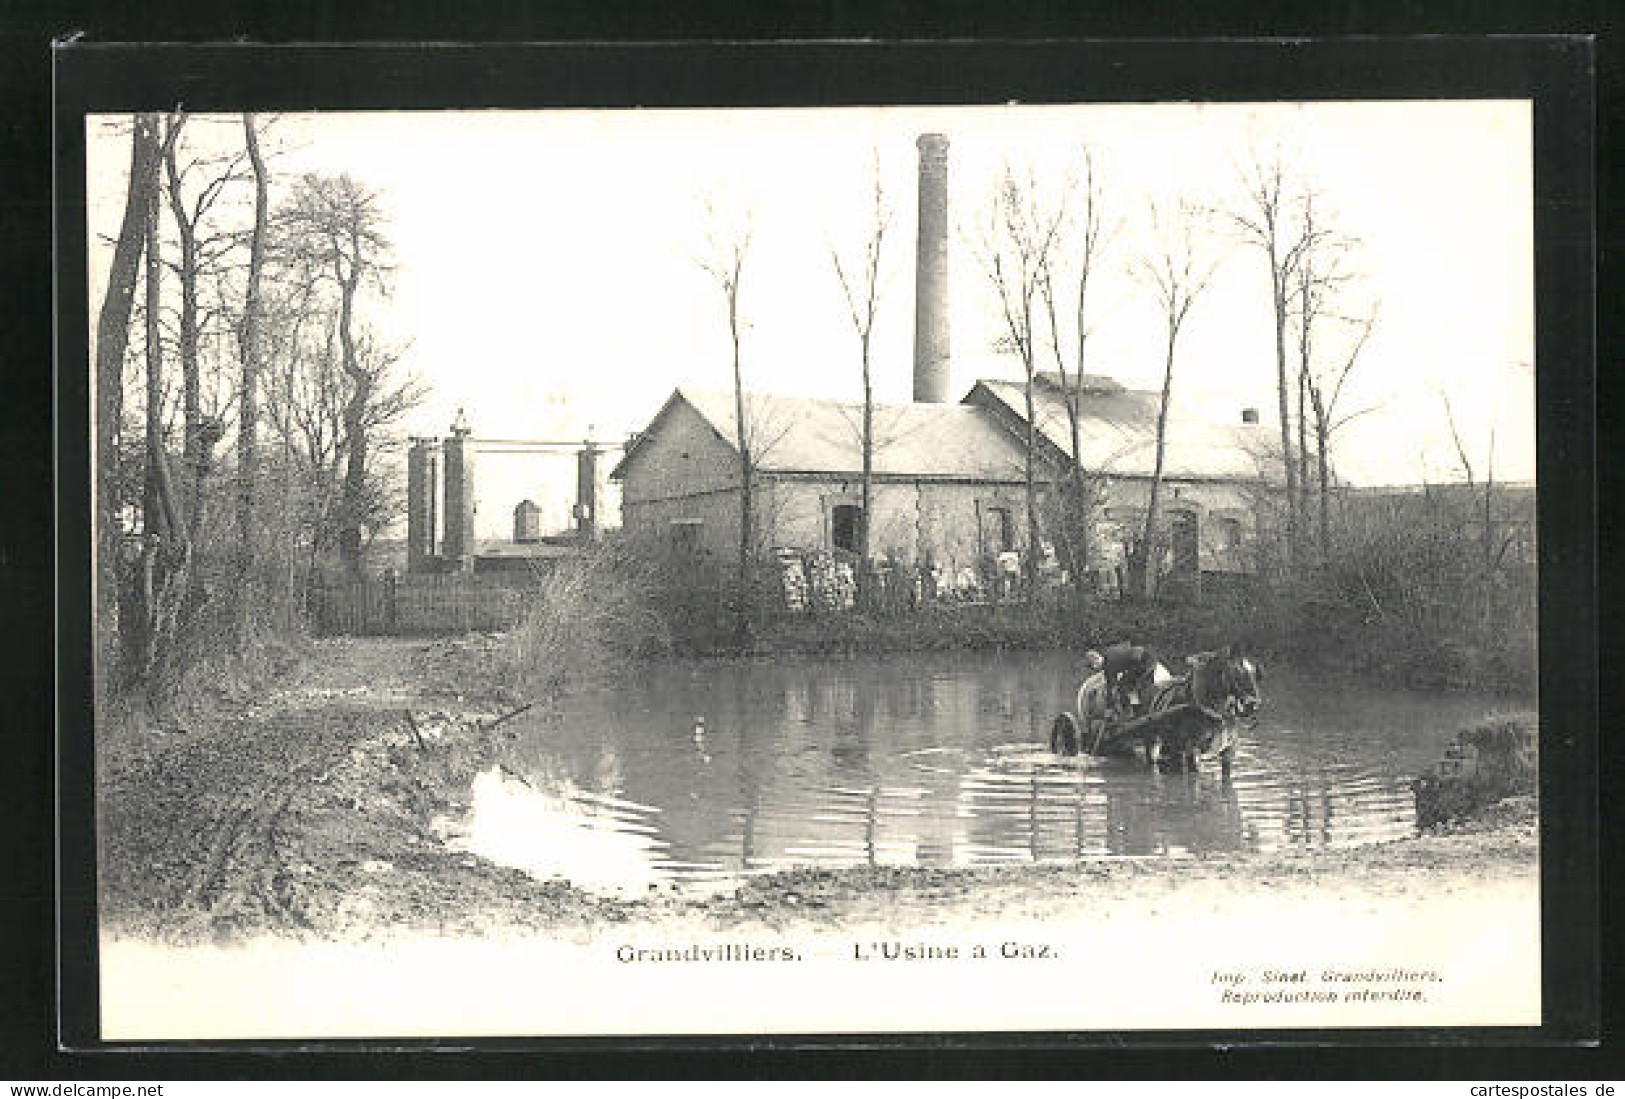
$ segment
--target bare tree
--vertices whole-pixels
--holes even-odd
[[[1037,452],[1035,392],[1037,350],[1034,314],[1052,253],[1066,219],[1065,189],[1060,197],[1051,201],[1043,196],[1035,174],[1029,168],[1019,179],[1014,169],[1007,163],[974,251],[998,299],[1009,342],[1020,357],[1024,369],[1025,422],[1024,445],[1025,494],[1028,534],[1025,570],[1028,586],[1035,589],[1041,544],[1037,495]]]
[[[241,636],[247,630],[251,603],[247,578],[254,527],[253,521],[258,470],[258,436],[261,341],[262,282],[266,256],[269,207],[269,176],[259,145],[256,118],[251,112],[242,114],[244,145],[252,167],[255,191],[253,224],[249,239],[249,260],[243,309],[238,328],[239,355],[241,366],[237,440],[237,483],[236,520],[240,549],[237,627]]]
[[[280,245],[295,266],[315,281],[328,283],[338,296],[337,333],[341,350],[340,362],[350,395],[345,410],[346,459],[341,512],[346,517],[338,535],[341,566],[352,575],[360,572],[363,533],[359,517],[366,514],[370,440],[366,420],[375,397],[376,378],[359,357],[356,338],[356,302],[365,285],[384,290],[390,244],[383,231],[384,217],[378,196],[349,177],[310,175],[300,177],[278,219]]]
[[[740,537],[737,560],[739,589],[742,601],[748,602],[752,588],[755,524],[754,504],[756,472],[742,370],[742,338],[744,325],[739,306],[741,281],[753,234],[751,211],[747,208],[736,218],[725,218],[712,202],[707,201],[705,251],[695,261],[715,282],[724,302],[731,350],[736,436],[735,442],[740,461]],[[744,629],[750,609],[743,605],[739,628]]]
[[[205,327],[227,310],[228,260],[240,236],[231,226],[217,226],[219,201],[241,178],[241,154],[210,155],[194,148],[184,149],[188,119],[177,112],[168,119],[169,135],[164,161],[170,218],[176,229],[175,261],[167,266],[175,275],[180,297],[175,345],[181,375],[183,434],[181,467],[187,542],[195,549],[204,541],[208,528],[215,449],[224,434],[223,404],[236,398],[222,362],[212,361],[205,343]],[[189,620],[201,612],[206,597],[204,568],[191,568],[182,616]],[[203,298],[212,283],[221,299],[212,309]]]
[[[189,546],[168,464],[163,416],[164,400],[163,344],[160,327],[163,264],[159,231],[161,191],[157,176],[160,163],[169,156],[179,128],[171,126],[162,138],[152,170],[152,184],[146,189],[143,221],[145,268],[144,274],[145,396],[145,457],[142,552],[136,598],[137,615],[129,634],[133,673],[145,679],[154,669],[178,609],[174,592],[185,587]]]
[[[1441,391],[1440,396],[1444,406],[1447,423],[1465,482],[1470,506],[1481,505],[1480,559],[1476,570],[1478,581],[1478,612],[1481,623],[1487,623],[1492,617],[1493,599],[1492,586],[1499,559],[1495,549],[1496,535],[1493,513],[1495,433],[1494,424],[1489,428],[1486,464],[1486,476],[1479,505],[1480,493],[1476,482],[1474,468],[1456,422],[1449,396]]]
[[[831,259],[845,298],[859,346],[863,402],[860,435],[861,463],[861,525],[858,533],[859,565],[857,572],[860,600],[869,597],[869,564],[872,556],[873,502],[873,469],[875,450],[874,407],[871,374],[871,342],[880,296],[880,276],[883,245],[892,215],[883,187],[877,150],[872,163],[872,210],[862,251],[854,263],[843,264],[839,251],[831,244]]]
[[[1323,561],[1331,546],[1330,500],[1332,487],[1331,448],[1336,435],[1350,422],[1375,410],[1378,405],[1368,405],[1344,412],[1341,407],[1347,383],[1359,362],[1377,321],[1377,308],[1374,304],[1368,313],[1354,321],[1357,333],[1349,349],[1333,367],[1323,369],[1311,364],[1305,372],[1307,392],[1313,416],[1313,431],[1316,454],[1319,543]]]
[[[310,547],[311,577],[318,557],[336,547],[349,567],[356,567],[360,549],[400,508],[388,454],[400,417],[423,396],[420,384],[399,374],[402,348],[367,327],[367,289],[385,287],[387,249],[375,196],[347,179],[305,178],[273,214],[260,119],[181,115],[135,117],[124,225],[118,239],[99,238],[112,251],[109,285],[97,326],[98,594],[104,610],[100,653],[110,661],[117,641],[126,687],[163,686],[147,696],[161,703],[185,676],[220,659],[252,654],[251,614],[282,609],[250,598],[284,564],[287,594],[296,592],[302,549]],[[280,476],[284,506],[273,511],[255,506],[262,416],[283,442]],[[122,507],[137,504],[141,551],[133,567],[119,570]],[[221,478],[217,453],[230,415],[236,422],[237,475],[232,484]],[[141,435],[120,439],[120,420],[145,421]],[[237,202],[237,187],[253,179],[255,203]],[[223,529],[211,514],[233,509],[237,520]],[[215,628],[234,624],[227,646],[218,644]],[[223,141],[210,137],[211,125],[232,123]],[[221,579],[228,598],[215,600],[211,591]],[[296,616],[277,616],[282,626],[297,626]]]
[[[1306,535],[1312,503],[1317,514],[1318,560],[1324,565],[1330,548],[1331,442],[1339,429],[1376,406],[1342,412],[1340,407],[1345,387],[1357,364],[1376,323],[1375,304],[1362,313],[1349,310],[1350,289],[1357,279],[1349,264],[1361,241],[1339,231],[1317,206],[1314,193],[1304,195],[1299,232],[1306,243],[1297,263],[1293,305],[1298,347],[1296,432],[1300,514]],[[1327,325],[1355,330],[1353,340],[1339,355],[1329,355],[1322,339]],[[1333,333],[1332,346],[1340,342]]]
[[[320,561],[335,548],[341,549],[347,532],[360,531],[364,542],[398,513],[398,501],[385,463],[369,460],[364,483],[358,492],[347,482],[351,439],[363,438],[372,458],[393,450],[398,442],[392,430],[426,393],[417,378],[398,376],[397,368],[404,349],[388,345],[363,327],[354,334],[356,368],[366,376],[367,403],[356,420],[353,376],[343,365],[338,307],[332,303],[312,305],[313,296],[295,288],[286,301],[274,303],[263,318],[277,353],[268,357],[264,410],[270,432],[280,441],[284,476],[298,481],[297,495],[291,482],[284,481],[285,506],[297,510],[290,518],[301,532],[308,580],[315,582]]]
[[[146,236],[145,218],[150,196],[157,188],[161,149],[156,113],[136,114],[131,129],[131,152],[125,208],[110,267],[108,282],[97,323],[96,376],[97,611],[99,619],[99,655],[103,670],[110,668],[114,659],[114,639],[127,624],[119,621],[119,561],[122,542],[116,472],[123,414],[124,361],[129,337],[130,319]]]
[[[1302,526],[1300,482],[1300,466],[1292,437],[1291,395],[1293,382],[1289,381],[1287,339],[1293,290],[1306,255],[1315,248],[1320,238],[1315,231],[1293,223],[1295,205],[1300,204],[1299,187],[1286,167],[1279,148],[1267,154],[1255,148],[1250,165],[1242,170],[1243,196],[1237,208],[1228,211],[1228,217],[1244,243],[1263,252],[1268,262],[1277,372],[1278,411],[1282,461],[1287,497],[1287,537],[1289,560],[1297,561]]]
[[[1085,147],[1081,154],[1081,177],[1068,187],[1079,195],[1080,202],[1074,204],[1075,215],[1041,272],[1039,287],[1048,323],[1050,342],[1068,420],[1072,461],[1063,489],[1064,495],[1060,528],[1070,545],[1070,562],[1075,592],[1081,595],[1085,591],[1086,573],[1094,552],[1090,541],[1095,513],[1105,497],[1100,477],[1084,466],[1081,434],[1083,382],[1087,369],[1087,343],[1094,330],[1089,317],[1089,293],[1091,278],[1119,225],[1106,219],[1104,199],[1092,149]],[[1075,264],[1073,283],[1076,293],[1073,332],[1076,367],[1069,373],[1058,319],[1056,270],[1070,257]]]
[[[198,308],[198,232],[201,210],[195,215],[185,199],[178,159],[179,140],[186,118],[176,111],[166,121],[165,153],[166,193],[179,238],[176,268],[180,291],[178,358],[182,376],[184,428],[182,457],[187,479],[188,537],[195,543],[202,518],[204,473],[206,464],[199,361]]]
[[[1138,587],[1148,598],[1155,593],[1157,578],[1153,555],[1161,545],[1160,500],[1166,450],[1168,418],[1171,403],[1178,337],[1196,300],[1208,286],[1218,261],[1205,255],[1200,238],[1204,230],[1200,209],[1187,202],[1181,202],[1176,223],[1168,226],[1153,203],[1151,210],[1152,229],[1157,241],[1154,251],[1140,262],[1137,269],[1163,316],[1165,336],[1165,365],[1156,426],[1154,465],[1143,532],[1136,550],[1132,571]]]

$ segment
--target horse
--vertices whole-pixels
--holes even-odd
[[[1155,692],[1147,716],[1130,724],[1135,737],[1144,745],[1148,766],[1167,765],[1164,749],[1169,748],[1181,771],[1196,770],[1198,755],[1217,755],[1224,779],[1229,777],[1237,739],[1236,726],[1255,727],[1262,698],[1259,683],[1262,673],[1256,662],[1231,645],[1220,650],[1196,654],[1187,658],[1188,674]]]
[[[1148,766],[1195,770],[1199,755],[1217,755],[1225,779],[1230,773],[1237,738],[1236,725],[1255,726],[1262,697],[1258,686],[1262,673],[1256,662],[1233,646],[1187,657],[1187,673],[1177,679],[1159,664],[1154,675],[1154,694],[1142,701],[1141,715],[1114,726],[1110,720],[1103,674],[1088,676],[1078,693],[1077,716],[1064,711],[1053,721],[1050,736],[1050,750],[1061,755],[1131,753],[1136,744],[1143,746]]]

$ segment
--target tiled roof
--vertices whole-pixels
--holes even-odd
[[[883,475],[935,477],[1015,482],[1023,477],[1022,448],[988,411],[963,404],[878,404],[874,405],[875,473]],[[759,468],[770,472],[858,473],[861,469],[862,403],[756,393],[746,395],[746,417]],[[734,395],[730,392],[684,388],[677,393],[701,414],[731,446],[736,437]]]
[[[1083,465],[1091,471],[1118,476],[1152,476],[1155,463],[1156,424],[1160,393],[1122,388],[1110,393],[1107,386],[1088,386],[1082,396],[1080,430]],[[1261,476],[1259,455],[1269,442],[1258,425],[1224,424],[1178,414],[1176,405],[1168,426],[1163,476],[1178,478],[1198,477],[1252,480]],[[1042,435],[1063,454],[1071,453],[1071,435],[1063,392],[1051,382],[1035,387],[1035,418]],[[982,380],[965,400],[979,401],[978,391],[987,394],[1020,421],[1025,417],[1024,386],[1017,381]]]
[[[1024,387],[1018,381],[982,380],[960,404],[876,404],[874,472],[884,476],[925,477],[1013,482],[1023,480],[1022,444],[1018,427],[1025,415]],[[747,418],[759,469],[765,472],[856,474],[861,470],[861,403],[750,392],[746,396]],[[1084,376],[1082,438],[1085,468],[1113,476],[1150,477],[1154,466],[1158,392],[1128,389],[1103,374]],[[1164,476],[1176,478],[1257,479],[1268,439],[1257,425],[1223,424],[1176,414],[1170,419]],[[676,390],[649,428],[656,429],[666,410],[680,400],[694,409],[730,448],[736,444],[734,393],[683,387]],[[1070,431],[1063,396],[1054,375],[1041,374],[1035,393],[1036,417],[1041,434],[1061,455],[1070,454]],[[611,476],[620,477],[638,450],[634,443]]]

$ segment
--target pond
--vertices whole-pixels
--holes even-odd
[[[1267,668],[1261,721],[1242,737],[1230,783],[1211,764],[1198,775],[1160,774],[1130,760],[1061,759],[1046,750],[1049,725],[1060,708],[1071,708],[1079,676],[1074,655],[957,653],[737,662],[655,662],[615,689],[576,696],[556,715],[519,724],[505,766],[477,777],[467,819],[447,824],[454,843],[498,862],[586,887],[627,893],[665,885],[729,882],[744,874],[801,866],[907,865],[946,866],[1357,845],[1410,834],[1415,828],[1409,779],[1436,760],[1454,732],[1500,707],[1492,696],[1407,690]]]

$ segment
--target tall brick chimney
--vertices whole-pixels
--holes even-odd
[[[913,400],[919,403],[945,403],[951,400],[949,317],[948,236],[948,139],[942,134],[921,134],[916,141],[919,154],[915,345],[914,351]]]

